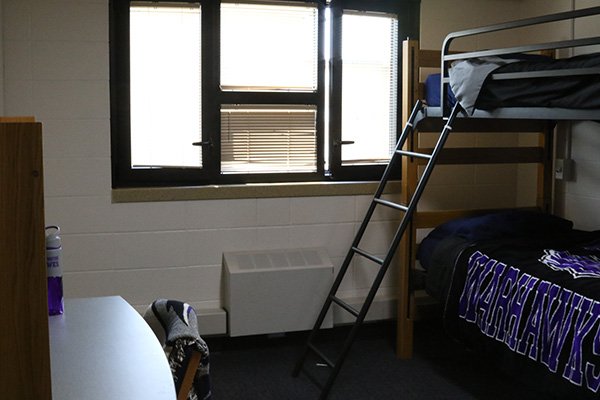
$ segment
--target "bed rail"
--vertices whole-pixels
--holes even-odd
[[[586,17],[600,14],[600,6],[530,18],[498,24],[454,32],[447,35],[442,46],[441,69],[441,98],[445,99],[448,93],[450,65],[452,61],[462,60],[480,57],[504,55],[518,53],[524,53],[547,50],[582,47],[600,44],[600,36],[527,45],[487,50],[457,53],[450,51],[450,46],[455,39],[507,30],[540,25],[549,23]],[[568,73],[572,75],[591,74],[598,74],[597,69],[590,69],[569,70]],[[442,115],[447,116],[450,112],[450,106],[442,102]],[[494,79],[519,79],[524,77],[517,74],[510,76],[497,77]]]

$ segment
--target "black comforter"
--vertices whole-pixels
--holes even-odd
[[[499,107],[550,107],[584,109],[600,109],[600,72],[590,75],[585,75],[515,80],[496,80],[486,79],[477,99],[476,108],[483,109],[491,109]],[[502,66],[495,70],[494,73],[501,73],[593,68],[600,68],[600,54],[591,54],[564,59],[540,61],[520,61]]]
[[[471,115],[475,109],[488,110],[503,107],[547,107],[577,109],[600,109],[600,75],[597,70],[600,66],[600,53],[597,53],[556,60],[548,57],[532,56],[520,60],[521,56],[487,57],[460,61],[455,63],[450,70],[450,87],[463,108]],[[575,75],[504,80],[491,80],[492,74],[558,70],[576,70],[587,69],[593,73],[582,75]]]
[[[444,317],[446,329],[453,336],[490,357],[490,361],[509,374],[536,385],[561,398],[600,398],[600,232],[586,232],[571,230],[566,233],[528,237],[515,237],[483,241],[476,243],[454,236],[444,239],[436,248],[428,268],[427,291],[445,303]]]

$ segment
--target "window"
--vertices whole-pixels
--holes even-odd
[[[190,144],[201,140],[200,90],[201,86],[200,61],[200,8],[196,6],[166,6],[158,7],[133,3],[130,12],[130,46],[131,164],[132,168],[171,167],[202,167],[201,153]]]
[[[287,99],[300,104],[221,104],[220,114],[221,120],[221,162],[220,171],[222,175],[278,173],[282,174],[317,173],[317,153],[316,104],[301,104],[303,100],[295,95],[301,93],[316,94],[318,89],[318,9],[315,3],[234,3],[222,2],[220,9],[220,89],[234,99],[237,94],[249,95],[264,92],[285,94],[280,101]]]
[[[316,92],[317,88],[318,17],[316,4],[306,3],[292,4],[245,4],[221,2],[220,52],[221,90]]]
[[[337,180],[378,180],[397,139],[399,36],[415,36],[419,0],[331,1],[297,1],[247,0],[231,1],[203,0],[190,2],[111,0],[111,112],[113,187],[224,184],[228,183]]]
[[[343,141],[353,143],[342,147],[342,165],[369,163],[387,163],[395,148],[397,125],[397,87],[398,60],[397,19],[394,15],[359,13],[345,10],[342,21],[342,123],[341,132]]]

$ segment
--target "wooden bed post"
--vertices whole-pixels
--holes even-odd
[[[543,212],[552,213],[552,184],[554,171],[553,170],[553,130],[549,123],[545,125],[544,130],[539,136],[539,145],[543,150],[542,159],[540,164],[538,164],[537,183],[537,193],[536,206]]]
[[[411,222],[400,243],[399,260],[397,333],[397,347],[396,351],[399,358],[412,358],[413,333],[414,294],[410,287],[411,271],[413,267],[413,256],[410,250],[414,248],[414,228]],[[419,69],[414,67],[419,65],[418,54],[418,41],[404,41],[403,48],[402,66],[403,70],[402,93],[402,127],[408,121],[411,111],[417,99],[419,82]],[[413,158],[405,157],[402,162],[401,187],[401,203],[407,206],[414,193],[417,182],[417,164]],[[407,141],[403,149],[411,151],[415,148],[415,135],[413,134]]]
[[[412,258],[409,252],[412,240],[412,226],[410,226],[400,244],[400,268],[398,293],[397,342],[396,353],[399,358],[412,358],[413,336],[414,294],[409,285],[410,277],[412,268],[410,264]]]

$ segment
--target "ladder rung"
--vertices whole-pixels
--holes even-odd
[[[430,159],[431,159],[432,155],[424,153],[420,153],[407,151],[401,150],[396,150],[396,153],[401,155],[419,158]]]
[[[408,207],[403,205],[384,200],[380,199],[374,199],[375,202],[386,206],[400,210],[405,212],[408,211]]]
[[[331,298],[332,301],[356,317],[358,317],[359,313],[358,311],[347,303],[340,299],[332,295]]]
[[[327,357],[317,348],[311,343],[309,343],[308,346],[315,354],[331,368],[334,368],[334,363]]]
[[[381,265],[382,265],[384,261],[381,259],[356,247],[352,247],[352,250],[357,253],[361,255],[366,258],[370,259],[372,261]]]

